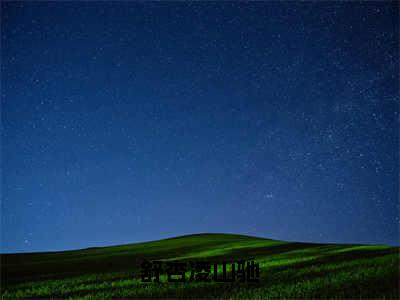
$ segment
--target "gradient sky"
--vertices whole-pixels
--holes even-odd
[[[399,244],[398,159],[399,91],[399,38],[398,3],[380,2],[316,3],[285,2],[232,3],[192,2],[188,3],[91,2],[1,2],[2,96],[2,252],[58,250],[136,242],[200,232],[232,232],[292,241]]]

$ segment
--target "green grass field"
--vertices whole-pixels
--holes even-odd
[[[1,254],[1,299],[36,298],[103,299],[120,298],[183,298],[262,299],[324,298],[341,299],[399,299],[399,247],[354,245],[293,243],[239,235],[225,234],[198,234],[145,243],[59,252],[16,254]],[[260,283],[234,283],[200,282],[170,283],[166,282],[166,275],[161,275],[161,283],[142,283],[140,275],[140,265],[144,259],[168,261],[190,261],[203,260],[214,262],[246,260],[252,258],[260,265]]]

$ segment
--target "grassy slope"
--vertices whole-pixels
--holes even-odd
[[[5,254],[1,256],[2,264],[2,297],[12,299],[21,297],[94,298],[128,297],[135,298],[157,297],[162,298],[170,297],[233,298],[239,299],[278,298],[318,298],[322,297],[343,298],[372,298],[399,299],[399,248],[384,246],[340,245],[293,243],[238,235],[218,234],[201,234],[136,244],[62,252],[22,254]],[[161,283],[142,284],[138,276],[140,271],[139,265],[144,259],[153,260],[183,260],[192,261],[198,259],[219,262],[223,260],[233,261],[254,258],[260,263],[261,271],[260,284],[250,285],[246,284],[208,283],[187,283],[183,284]]]

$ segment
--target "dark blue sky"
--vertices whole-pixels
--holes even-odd
[[[201,232],[232,232],[286,240],[321,242],[398,244],[399,208],[398,199],[399,49],[398,2],[305,3],[293,2],[224,3],[200,2],[183,3],[85,2],[2,2],[2,211],[2,252],[57,250],[135,242]]]

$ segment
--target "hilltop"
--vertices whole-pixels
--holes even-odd
[[[395,299],[399,298],[398,280],[399,276],[399,248],[381,245],[348,245],[289,242],[232,234],[196,234],[155,241],[115,246],[90,248],[70,251],[10,254],[1,254],[2,290],[2,298],[13,299],[22,297],[91,298],[147,298],[151,297],[166,298],[235,298],[239,299],[268,298],[317,298],[321,297],[344,298],[376,298]],[[211,282],[205,283],[142,283],[140,276],[140,265],[144,260],[181,261],[193,261],[204,260],[219,263],[224,260],[231,262],[252,258],[260,265],[260,282],[256,284],[232,284]]]

